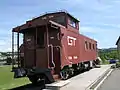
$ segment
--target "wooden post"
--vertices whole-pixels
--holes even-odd
[[[12,68],[14,68],[14,32],[12,32]]]
[[[37,55],[36,53],[37,45],[37,36],[38,30],[36,26],[35,36],[35,40],[34,47],[35,45],[34,50],[34,59],[35,57],[34,63],[36,67],[36,65],[37,61],[36,63],[37,59],[36,61],[37,57],[36,59]]]
[[[17,48],[18,60],[18,67],[20,67],[20,63],[19,52],[19,32],[17,32]]]
[[[49,37],[48,30],[48,26],[46,22],[46,35],[47,39],[46,37],[47,43],[46,41],[47,46],[46,44],[47,48],[47,54],[48,58],[47,56],[48,60],[48,68],[49,66]]]

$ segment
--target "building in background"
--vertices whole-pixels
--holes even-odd
[[[119,61],[120,59],[120,35],[116,43],[117,47],[118,55]]]

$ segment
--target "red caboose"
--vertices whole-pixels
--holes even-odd
[[[94,60],[96,60],[97,56],[97,42],[94,40],[80,34],[79,33],[79,21],[67,12],[57,12],[53,13],[48,13],[41,16],[28,21],[24,24],[15,28],[13,28],[12,33],[13,31],[12,38],[12,44],[13,60],[15,63],[14,58],[14,32],[17,33],[17,48],[18,58],[17,60],[18,64],[17,68],[13,63],[14,73],[15,71],[15,77],[21,77],[26,76],[34,83],[38,81],[38,80],[45,79],[45,82],[48,83],[54,82],[55,78],[67,79],[68,77],[73,75],[75,73],[79,72],[84,69],[90,69],[92,66]],[[20,41],[20,34],[23,34],[23,43],[21,46],[19,45]]]

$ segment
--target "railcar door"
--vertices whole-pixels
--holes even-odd
[[[24,47],[25,45],[24,50],[25,48],[24,53],[24,57],[25,61],[24,59],[25,67],[29,68],[35,66],[35,33],[31,28],[30,30],[26,30],[26,32],[24,34]]]
[[[60,70],[61,63],[60,62],[60,57],[61,59],[60,55],[61,49],[60,44],[59,31],[60,30],[56,29],[53,28],[49,30],[49,66],[54,69],[54,74],[59,74]]]
[[[39,27],[38,29],[37,27],[37,32],[36,43],[37,41],[36,46],[36,67],[43,68],[48,68],[48,61],[47,48],[45,48],[49,45],[46,44],[47,39],[46,36],[47,34],[45,30],[47,28],[43,27]]]

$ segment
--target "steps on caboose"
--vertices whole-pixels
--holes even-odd
[[[59,75],[58,74],[54,74],[56,75],[53,75],[54,80],[58,80],[59,79]]]
[[[60,80],[58,81],[57,81],[51,84],[46,84],[46,89],[53,90],[60,90],[58,89],[70,83],[70,81],[68,80]]]

